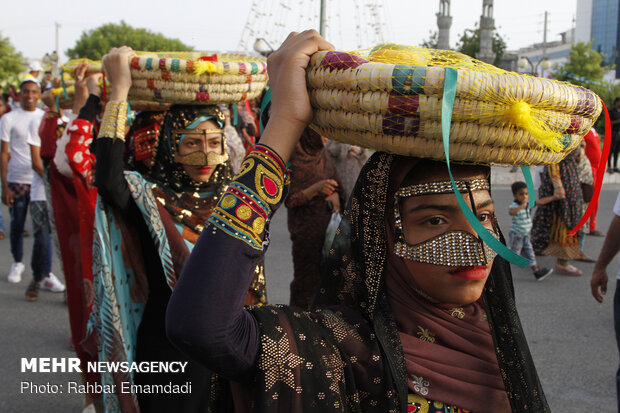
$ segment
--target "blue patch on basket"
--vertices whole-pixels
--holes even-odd
[[[571,144],[573,139],[573,136],[569,134],[565,135],[564,134],[560,140],[560,142],[563,146],[563,149],[567,149]]]
[[[392,74],[392,87],[395,92],[406,94],[419,94],[423,93],[426,76],[426,67],[421,67],[405,65],[395,65]]]

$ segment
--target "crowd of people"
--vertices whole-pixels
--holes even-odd
[[[7,281],[19,284],[25,269],[23,243],[25,218],[30,212],[34,241],[31,264],[33,278],[24,293],[27,301],[36,301],[41,289],[63,293],[65,286],[51,271],[55,237],[64,273],[73,348],[83,364],[92,361],[186,361],[184,373],[164,374],[113,372],[82,375],[83,382],[109,385],[126,381],[144,386],[192,383],[192,394],[107,393],[88,392],[84,407],[99,412],[287,411],[544,412],[549,410],[516,310],[510,264],[484,243],[459,208],[451,178],[483,228],[502,241],[490,190],[490,167],[482,165],[453,165],[449,175],[445,162],[395,155],[328,140],[309,127],[312,113],[304,70],[312,53],[334,47],[312,31],[291,35],[269,59],[271,102],[267,126],[261,131],[260,99],[228,105],[174,105],[164,110],[128,111],[127,101],[132,83],[129,61],[136,53],[127,46],[112,49],[103,60],[103,70],[111,86],[104,102],[100,73],[89,74],[86,62],[76,69],[73,108],[60,109],[50,93],[54,81],[35,64],[19,86],[19,92],[1,96],[0,117],[2,201],[10,210],[10,242],[13,262]],[[595,261],[584,252],[585,235],[604,236],[592,214],[589,225],[574,236],[569,234],[592,199],[593,186],[604,167],[598,134],[592,129],[581,146],[559,163],[542,169],[535,213],[530,211],[527,183],[518,181],[511,186],[514,199],[507,212],[512,218],[508,246],[528,259],[538,282],[554,273],[577,276],[582,274],[569,260]],[[267,306],[264,258],[270,218],[282,203],[287,210],[294,271],[290,288],[290,305]],[[618,250],[616,216],[593,274],[592,293],[600,302],[607,283],[605,269]],[[557,258],[554,268],[539,267],[535,255],[549,255]],[[340,224],[329,249],[324,245],[335,215]],[[608,161],[613,171],[618,152],[615,145]],[[5,232],[0,214],[0,237]]]

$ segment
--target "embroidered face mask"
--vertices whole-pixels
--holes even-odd
[[[226,140],[225,136],[220,129],[176,129],[172,131],[175,140],[178,137],[179,146],[188,134],[204,138],[205,146],[208,144],[207,135],[216,133],[221,135],[221,154],[211,151],[206,153],[202,150],[197,150],[188,154],[182,155],[176,151],[174,157],[174,161],[189,166],[212,166],[214,167],[227,161],[229,157],[226,148]]]
[[[449,231],[419,243],[412,245],[407,243],[404,236],[400,211],[400,199],[412,196],[416,196],[436,194],[448,194],[453,192],[451,181],[442,181],[413,185],[401,188],[396,193],[394,202],[396,237],[394,252],[397,256],[414,261],[436,265],[452,266],[456,267],[465,266],[481,266],[486,265],[494,259],[497,253],[484,243],[480,238],[469,232],[460,230],[456,231]],[[486,179],[473,179],[456,181],[457,188],[460,192],[469,194],[474,213],[476,213],[472,192],[476,190],[489,190],[490,186]],[[491,233],[499,239],[495,228]]]

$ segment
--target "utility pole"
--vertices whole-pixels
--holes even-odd
[[[326,17],[325,15],[326,1],[324,0],[320,0],[320,27],[319,32],[321,36],[325,37],[325,21]]]
[[[548,11],[545,11],[544,14],[544,20],[543,39],[543,56],[541,57],[545,58],[546,57],[546,53],[547,33],[548,13]]]

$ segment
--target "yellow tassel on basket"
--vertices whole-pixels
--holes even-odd
[[[222,73],[222,70],[218,71],[218,69],[216,65],[210,61],[196,60],[194,63],[194,67],[193,71],[195,75],[200,75],[206,73]]]
[[[541,143],[555,152],[559,152],[564,149],[563,145],[560,143],[561,135],[553,131],[542,122],[534,118],[531,113],[531,107],[527,102],[519,101],[511,105],[506,111],[504,115],[511,123],[527,131]]]

